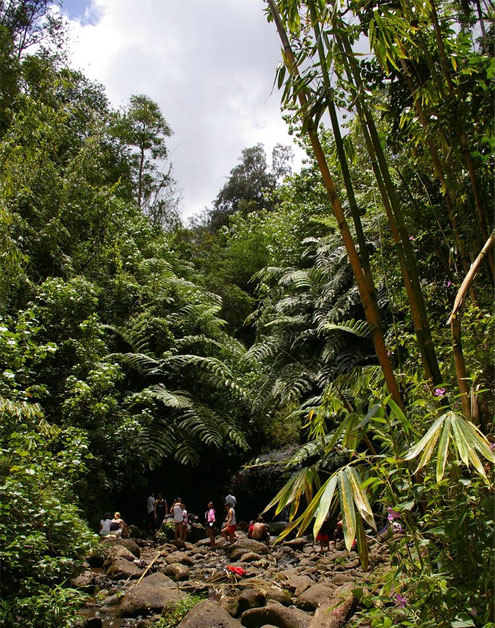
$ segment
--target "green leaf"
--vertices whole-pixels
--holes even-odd
[[[321,488],[324,489],[320,500],[318,513],[315,522],[313,531],[315,539],[323,523],[331,505],[337,483],[337,476],[333,475],[323,484]]]
[[[445,415],[441,415],[433,424],[428,431],[418,443],[409,450],[404,458],[405,460],[409,460],[413,459],[430,443],[432,439],[434,439],[433,446],[438,438],[439,432],[443,424]]]

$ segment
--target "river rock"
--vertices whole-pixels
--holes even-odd
[[[166,556],[166,561],[168,564],[179,563],[189,566],[193,566],[194,562],[191,557],[183,552],[179,551],[174,551]]]
[[[296,550],[302,550],[307,543],[308,543],[308,539],[304,537],[300,537],[287,541],[284,542],[284,546],[289,547]]]
[[[346,624],[348,618],[352,613],[356,603],[356,599],[352,590],[352,585],[346,585],[336,590],[333,597],[319,606],[314,615],[308,628],[340,628]]]
[[[86,570],[69,580],[72,587],[86,591],[90,591],[93,589],[95,582],[95,575],[91,570]]]
[[[244,589],[238,598],[238,614],[241,614],[245,611],[251,608],[261,607],[265,605],[266,597],[264,593],[258,590],[254,589]]]
[[[240,559],[242,555],[251,552],[261,555],[265,555],[269,553],[269,549],[265,544],[255,540],[246,538],[239,539],[230,546],[227,546],[227,553],[231,561],[236,561]]]
[[[106,570],[107,575],[113,579],[117,579],[138,578],[142,574],[143,570],[132,561],[126,560],[128,559],[118,557],[110,563]]]
[[[297,596],[298,596],[306,590],[315,584],[315,581],[307,575],[302,574],[294,569],[290,570],[286,570],[282,575],[282,581],[285,587],[291,591]]]
[[[269,589],[266,593],[266,600],[273,600],[278,602],[286,606],[290,605],[292,602],[292,598],[291,593],[287,590],[273,587]]]
[[[313,611],[321,604],[330,600],[334,592],[335,588],[330,585],[329,583],[321,582],[310,587],[300,594],[295,601],[295,605],[302,610]]]
[[[140,548],[134,540],[126,538],[107,537],[102,540],[102,545],[107,547],[122,546],[129,550],[136,558],[140,558]]]
[[[203,628],[207,627],[224,628],[240,628],[241,623],[230,616],[226,610],[217,604],[209,601],[205,601],[199,603],[193,607],[181,622],[177,628]]]
[[[130,588],[123,598],[121,605],[120,612],[120,616],[132,616],[148,614],[153,611],[158,612],[173,605],[176,602],[184,595],[173,581],[165,575],[161,573],[155,573],[144,578],[141,582]]]
[[[241,617],[241,624],[247,628],[261,628],[267,624],[271,624],[280,628],[308,628],[312,617],[299,609],[288,608],[276,602],[270,601],[266,606],[259,608],[253,608],[245,611]]]
[[[189,567],[183,564],[179,563],[172,563],[167,565],[167,566],[164,570],[164,574],[176,581],[181,580],[187,580],[189,576],[190,571]]]

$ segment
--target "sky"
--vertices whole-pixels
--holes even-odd
[[[86,76],[103,84],[114,108],[124,107],[132,94],[145,94],[158,103],[174,134],[168,141],[170,161],[181,192],[181,213],[185,218],[198,213],[211,204],[234,166],[238,163],[242,150],[260,142],[264,144],[270,163],[272,147],[277,143],[293,144],[280,111],[280,94],[274,82],[276,69],[281,60],[280,46],[274,24],[266,22],[263,0],[63,0],[62,10],[71,23],[71,66],[83,71]],[[294,146],[296,170],[302,159],[302,152]]]

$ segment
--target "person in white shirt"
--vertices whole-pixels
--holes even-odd
[[[182,501],[179,496],[174,502],[170,511],[173,515],[175,527],[175,541],[181,541],[183,533],[183,514]]]
[[[106,536],[110,534],[110,527],[112,520],[110,513],[105,513],[104,517],[100,522],[100,530],[99,532],[100,536]]]
[[[152,532],[154,528],[155,510],[155,495],[153,491],[146,501],[147,514],[148,524],[149,531]]]

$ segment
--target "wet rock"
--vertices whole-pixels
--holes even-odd
[[[298,596],[306,590],[315,584],[315,581],[307,575],[302,575],[299,571],[291,570],[286,570],[283,575],[284,586]]]
[[[119,606],[121,597],[115,594],[105,598],[102,602],[102,605],[108,607]]]
[[[256,553],[252,552],[247,552],[240,557],[240,561],[243,562],[252,562],[260,560],[260,555]]]
[[[324,602],[328,602],[331,598],[335,589],[336,588],[327,583],[322,582],[312,586],[299,595],[294,604],[299,608],[303,610],[311,611],[315,610],[318,606]]]
[[[242,624],[230,616],[227,611],[217,604],[209,601],[204,601],[194,606],[178,626],[177,628],[203,628],[207,627],[224,628],[239,628]]]
[[[145,615],[151,612],[157,612],[174,605],[184,594],[180,591],[175,583],[169,578],[163,574],[159,573],[155,573],[144,578],[141,582],[130,588],[121,601],[120,616],[128,616]]]
[[[288,608],[271,600],[266,606],[259,608],[253,608],[244,612],[241,617],[241,624],[247,628],[261,628],[267,624],[271,624],[279,628],[308,628],[312,617],[306,613],[298,609]]]
[[[172,563],[167,565],[167,566],[164,570],[164,574],[176,581],[181,580],[187,580],[189,576],[190,571],[189,567],[183,564],[179,563]]]

